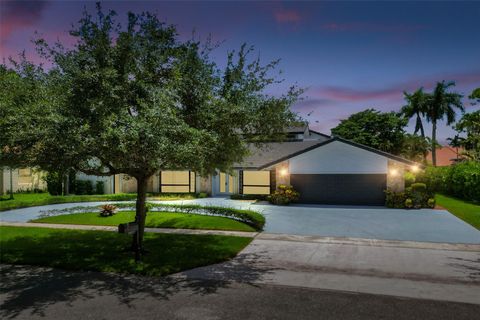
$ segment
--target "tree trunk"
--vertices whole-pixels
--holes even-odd
[[[13,200],[14,199],[13,190],[13,171],[11,167],[10,168],[10,200]]]
[[[433,120],[432,123],[432,162],[433,166],[436,166],[436,120]]]
[[[69,179],[68,170],[65,174],[64,172],[64,178],[63,191],[63,195],[68,195],[69,193]]]
[[[138,224],[138,238],[140,250],[142,250],[142,247],[146,215],[146,203],[147,183],[148,177],[137,177],[137,192],[136,209],[136,213],[135,220]],[[132,248],[134,248],[136,239],[136,235],[134,235]]]

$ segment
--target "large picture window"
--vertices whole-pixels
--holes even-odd
[[[270,171],[243,171],[243,183],[242,187],[243,194],[270,194]]]
[[[161,171],[160,182],[160,192],[165,193],[191,193],[195,192],[195,173],[191,171]]]

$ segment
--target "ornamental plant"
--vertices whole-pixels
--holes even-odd
[[[292,186],[288,185],[279,185],[277,189],[274,192],[274,193],[268,196],[267,199],[270,203],[278,205],[287,205],[291,203],[292,202],[298,201],[300,195]]]
[[[100,216],[105,217],[111,216],[115,215],[117,208],[115,205],[108,204],[100,206],[101,210],[100,212]]]

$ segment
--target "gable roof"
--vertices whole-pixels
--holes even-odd
[[[242,164],[236,164],[234,168],[249,168],[262,170],[289,159],[312,150],[318,148],[336,141],[350,145],[367,151],[372,152],[395,161],[410,165],[415,165],[424,166],[417,163],[389,153],[382,151],[345,139],[338,137],[334,137],[327,140],[321,141],[316,140],[310,141],[285,142],[279,143],[269,143],[263,148],[259,148],[252,145],[250,147],[251,155],[244,160]]]

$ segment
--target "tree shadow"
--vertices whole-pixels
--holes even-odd
[[[224,261],[234,257],[236,252],[225,246],[225,241],[240,241],[241,238],[210,236],[162,235],[148,234],[145,244],[150,253],[144,257],[143,269],[136,269],[131,252],[125,252],[123,247],[130,244],[131,239],[111,232],[74,232],[59,231],[44,237],[38,233],[36,237],[16,237],[6,241],[2,240],[0,274],[0,293],[1,299],[0,318],[11,319],[27,311],[32,315],[45,316],[46,308],[57,303],[63,303],[72,307],[75,301],[95,299],[100,296],[113,296],[121,303],[133,309],[135,301],[150,297],[167,300],[172,296],[185,291],[194,294],[202,295],[215,293],[219,288],[227,288],[234,282],[252,283],[273,271],[265,264],[249,263],[260,259],[259,254],[242,253],[229,261],[208,266],[207,264]],[[115,270],[120,273],[90,271],[67,271],[71,270],[110,270]],[[152,275],[178,272],[183,269],[188,271],[162,277]],[[85,235],[96,238],[92,241],[85,241]],[[31,266],[25,264],[48,266],[55,268]],[[146,275],[134,275],[128,272],[138,272]],[[161,266],[153,270],[153,264]],[[181,269],[175,269],[172,265],[176,266]]]

